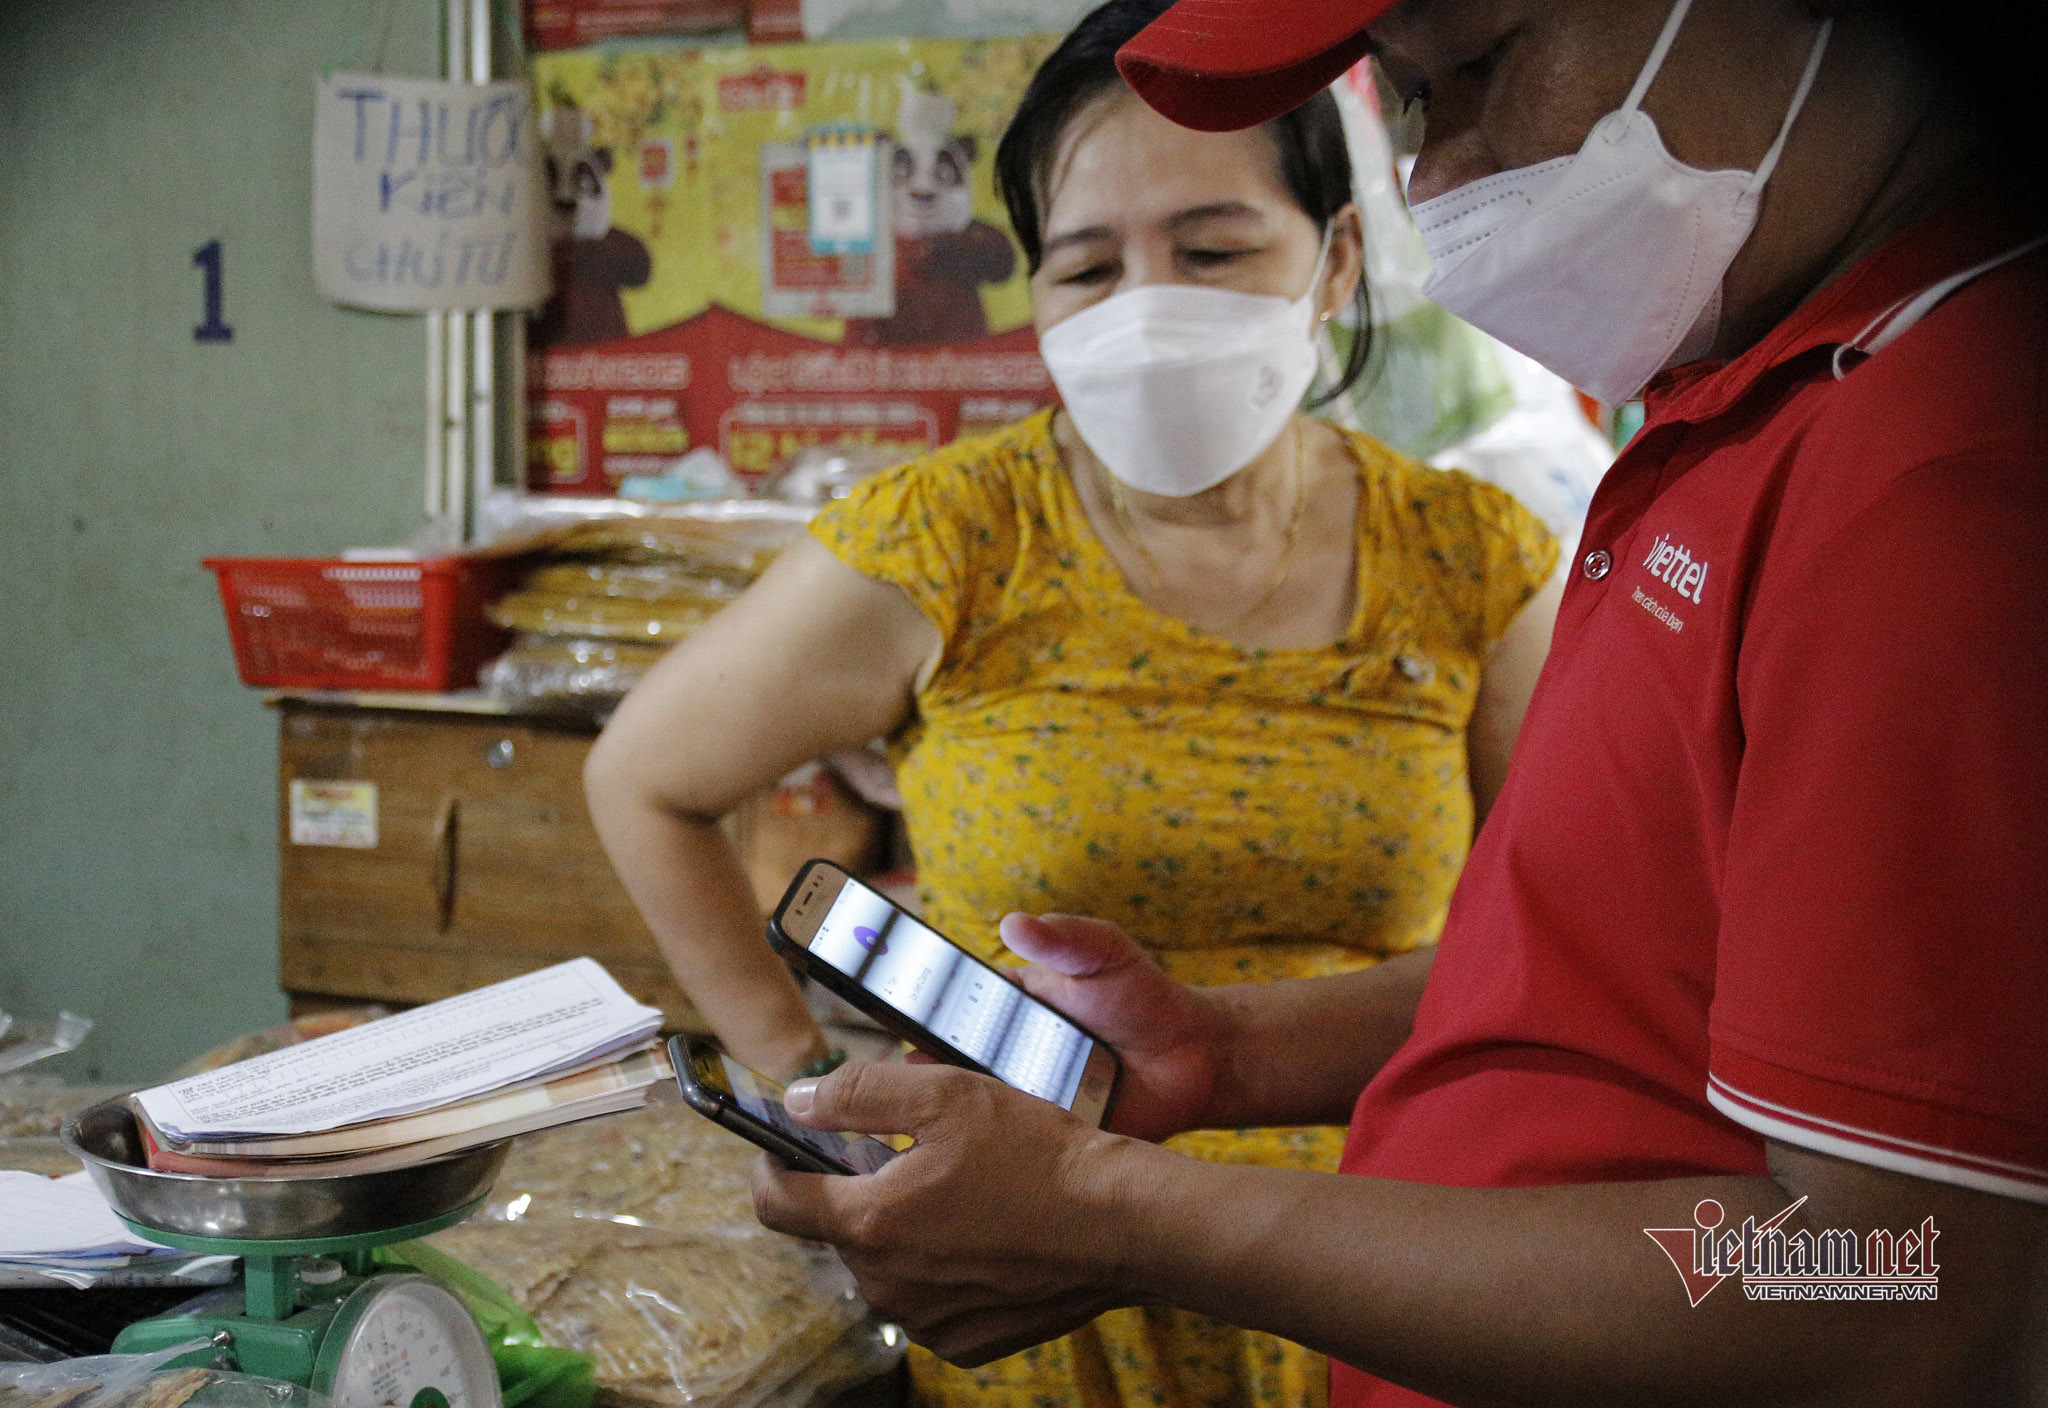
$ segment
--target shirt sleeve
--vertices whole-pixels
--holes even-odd
[[[1480,632],[1479,645],[1483,653],[1505,633],[1523,607],[1553,576],[1561,546],[1549,528],[1506,489],[1474,479],[1469,485],[1481,573],[1474,613]]]
[[[1433,584],[1468,649],[1482,661],[1530,598],[1548,581],[1556,565],[1560,545],[1549,529],[1508,491],[1461,470],[1436,468],[1405,460],[1405,473],[1395,481],[1405,502],[1400,516],[1409,545],[1405,553],[1411,571]]]
[[[996,457],[980,449],[987,442],[970,442],[871,476],[857,484],[849,496],[827,507],[811,523],[809,532],[839,559],[867,577],[900,586],[940,632],[945,660],[957,657],[977,628],[991,620],[1012,572],[1017,552],[1016,496]]]
[[[1927,464],[1898,480],[1818,548],[1769,566],[1757,584],[1736,679],[1746,739],[1730,824],[1711,1036],[1709,1099],[1734,1121],[1777,1140],[1922,1177],[2048,1203],[2048,493],[2039,464],[1974,459]]]

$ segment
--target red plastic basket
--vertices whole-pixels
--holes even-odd
[[[474,687],[482,665],[504,647],[508,634],[487,622],[483,609],[497,576],[493,566],[453,556],[412,562],[351,562],[338,559],[208,558],[202,564],[217,575],[240,678],[248,685],[294,688],[444,690]]]

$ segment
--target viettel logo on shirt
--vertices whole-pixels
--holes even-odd
[[[1685,545],[1672,541],[1668,535],[1659,535],[1642,564],[1652,576],[1666,583],[1680,596],[1699,604],[1709,568],[1708,562],[1703,559],[1695,559]]]
[[[1740,1275],[1746,1298],[1753,1301],[1935,1301],[1938,1297],[1938,1267],[1932,1248],[1940,1234],[1930,1216],[1916,1229],[1895,1233],[1879,1228],[1862,1237],[1846,1229],[1799,1229],[1787,1235],[1782,1226],[1808,1199],[1802,1197],[1760,1225],[1750,1216],[1737,1228],[1720,1229],[1726,1213],[1718,1200],[1703,1199],[1694,1207],[1695,1228],[1643,1228],[1669,1258],[1685,1286],[1691,1305],[1697,1307],[1725,1278]]]

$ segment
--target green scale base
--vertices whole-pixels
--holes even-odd
[[[409,1226],[343,1236],[297,1240],[247,1240],[203,1237],[171,1232],[121,1219],[137,1235],[188,1251],[241,1257],[243,1264],[243,1304],[239,1311],[226,1306],[137,1322],[123,1330],[112,1345],[115,1353],[149,1353],[201,1338],[210,1343],[169,1362],[165,1367],[219,1367],[311,1386],[323,1341],[344,1299],[374,1273],[371,1254],[379,1247],[422,1237],[465,1220],[482,1204],[481,1197],[453,1211]],[[339,1262],[345,1275],[324,1285],[306,1285],[299,1276],[302,1258],[327,1258]]]

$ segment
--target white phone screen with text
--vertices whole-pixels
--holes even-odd
[[[811,944],[809,951],[1015,1088],[1071,1109],[1094,1043],[1078,1027],[871,890],[851,881],[845,884]]]

